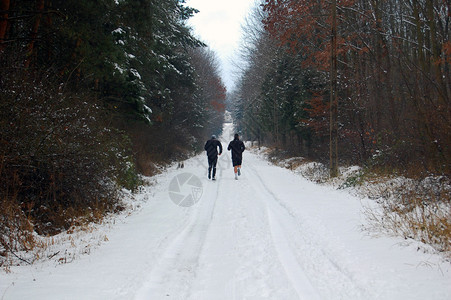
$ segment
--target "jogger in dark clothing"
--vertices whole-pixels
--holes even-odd
[[[218,158],[219,157],[217,156],[222,154],[222,147],[221,143],[217,140],[215,135],[213,135],[210,140],[207,141],[204,147],[204,148],[207,152],[208,162],[209,165],[208,170],[208,179],[212,178],[212,180],[215,180],[216,171],[216,167]],[[213,174],[211,174],[211,171],[213,171]],[[219,154],[218,151],[218,146],[219,148]]]
[[[232,162],[234,167],[235,179],[238,179],[237,175],[241,175],[242,154],[244,152],[245,148],[244,144],[243,142],[239,140],[239,136],[240,135],[236,134],[234,136],[234,140],[230,142],[228,146],[228,150],[232,152]]]

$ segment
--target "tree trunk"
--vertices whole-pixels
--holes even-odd
[[[37,38],[38,31],[40,24],[42,16],[42,13],[44,9],[44,0],[37,0],[37,9],[38,13],[35,17],[35,19],[31,34],[30,42],[27,47],[27,57],[25,63],[25,67],[28,68],[31,62],[34,49],[35,42]]]
[[[330,176],[334,177],[338,176],[338,108],[338,102],[337,79],[337,20],[336,16],[337,12],[337,7],[336,0],[333,0],[331,10],[332,17],[331,36],[331,62],[330,67],[331,67],[330,90]]]
[[[8,22],[8,13],[10,6],[10,0],[0,0],[0,11],[3,13],[0,13],[0,51],[3,49],[4,45],[4,41],[6,37],[7,28]]]
[[[439,105],[447,106],[448,98],[446,94],[447,92],[446,86],[443,78],[442,71],[442,64],[440,55],[442,46],[440,42],[437,37],[437,23],[435,19],[434,6],[433,1],[427,1],[427,12],[428,22],[430,30],[432,57],[433,60],[432,63],[438,87],[438,97]]]

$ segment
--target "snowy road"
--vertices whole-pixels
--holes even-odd
[[[243,173],[238,181],[234,180],[229,154],[226,150],[219,160],[217,182],[206,180],[206,158],[202,155],[186,161],[184,169],[171,169],[158,177],[158,184],[149,188],[150,197],[141,210],[108,229],[108,241],[88,255],[83,256],[71,263],[55,266],[48,263],[29,267],[13,267],[10,274],[0,273],[0,299],[219,299],[451,299],[451,269],[449,263],[442,262],[438,256],[419,252],[415,246],[402,246],[403,240],[384,237],[375,239],[368,237],[360,229],[363,223],[362,200],[350,196],[347,192],[316,185],[284,169],[272,166],[257,155],[248,151],[244,153]],[[201,179],[202,195],[198,203],[190,207],[177,206],[170,200],[168,189],[170,181],[180,173],[190,173]],[[226,148],[232,134],[230,124],[226,126],[222,143]]]

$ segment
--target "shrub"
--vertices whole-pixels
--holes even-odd
[[[444,176],[435,178],[428,178],[417,181],[410,180],[400,186],[379,184],[380,190],[377,194],[384,196],[380,198],[378,207],[366,208],[365,214],[369,222],[369,230],[375,232],[385,232],[392,235],[402,236],[406,239],[410,238],[430,245],[439,252],[444,252],[449,256],[451,252],[451,200],[450,185],[448,180],[443,180]]]

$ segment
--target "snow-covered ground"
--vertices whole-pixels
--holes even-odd
[[[37,262],[33,265],[11,267],[10,272],[0,271],[0,299],[228,299],[451,299],[451,265],[438,255],[421,252],[415,243],[388,237],[371,238],[361,229],[365,222],[362,212],[364,206],[372,205],[372,201],[356,198],[345,191],[315,184],[288,170],[270,164],[261,157],[248,151],[244,153],[242,173],[238,181],[234,180],[229,151],[225,150],[218,163],[218,179],[215,183],[206,178],[207,161],[203,154],[186,161],[183,169],[173,167],[152,179],[157,182],[136,196],[141,207],[130,214],[119,216],[115,220],[85,233],[85,237],[98,237],[84,242],[90,250],[69,261],[61,259],[62,248],[57,256]],[[232,124],[228,123],[225,127],[222,143],[225,149],[232,136]],[[70,244],[75,245],[82,236],[76,236]],[[190,206],[186,199],[197,203]],[[186,205],[175,205],[181,200]],[[184,178],[188,181],[173,181]]]

